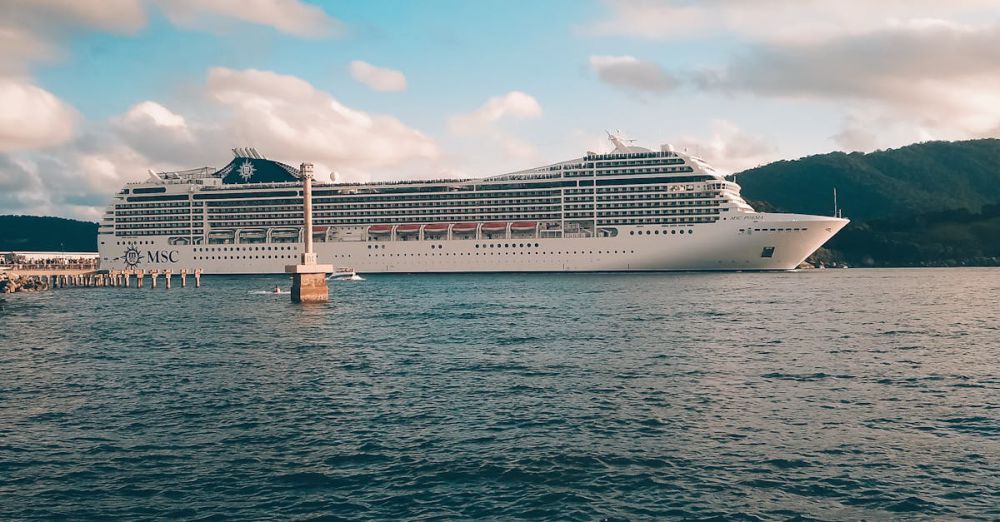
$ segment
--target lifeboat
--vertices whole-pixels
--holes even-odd
[[[208,244],[230,244],[235,242],[235,230],[218,230],[212,231],[208,234]]]
[[[448,232],[449,226],[448,224],[438,223],[436,224],[429,224],[424,226],[424,230],[425,234],[443,234]]]
[[[280,243],[299,242],[299,229],[295,228],[275,228],[271,230],[271,241],[274,242]]]
[[[506,231],[507,226],[507,222],[490,222],[482,225],[482,230],[485,232],[502,232]]]
[[[517,222],[513,222],[510,227],[512,231],[519,232],[526,232],[533,231],[537,228],[537,223],[533,221],[521,221]]]
[[[456,223],[452,228],[452,232],[460,234],[466,234],[475,233],[478,227],[478,223]]]
[[[397,234],[414,234],[420,232],[421,225],[417,224],[405,224],[397,226],[396,231]]]
[[[248,229],[240,231],[239,236],[240,243],[258,243],[266,241],[266,235],[267,231],[263,229]]]
[[[314,241],[320,241],[322,242],[326,241],[330,227],[328,226],[312,226],[313,236]]]
[[[373,225],[368,228],[368,233],[372,235],[382,235],[390,233],[392,229],[392,225]]]

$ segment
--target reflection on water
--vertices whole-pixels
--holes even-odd
[[[329,306],[297,306],[267,290],[287,285],[287,277],[205,278],[203,288],[70,290],[10,297],[0,312],[0,518],[293,517],[333,516],[350,519],[491,518],[630,519],[699,517],[820,518],[998,518],[1000,339],[1000,269],[919,270],[826,270],[776,274],[633,274],[372,276],[361,282],[332,282]]]

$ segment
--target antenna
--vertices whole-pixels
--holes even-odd
[[[833,193],[834,217],[838,217],[839,213],[837,197],[837,192],[836,187],[833,187]]]
[[[609,139],[615,147],[615,152],[623,152],[628,148],[617,135],[621,132],[616,130],[614,133],[606,130]]]

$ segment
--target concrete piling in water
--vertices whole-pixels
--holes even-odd
[[[165,286],[168,290],[171,288],[172,272],[171,270],[165,270],[164,274],[165,282]]]
[[[143,284],[144,274],[144,270],[140,269],[141,270],[138,270],[136,274],[137,280],[137,288],[142,288]]]
[[[153,289],[157,288],[157,282],[159,274],[159,270],[153,270],[150,272],[151,282],[151,288]]]
[[[202,269],[198,268],[199,269],[195,269],[194,275],[195,281],[195,286],[196,288],[200,288],[200,283],[202,271]]]
[[[181,286],[182,288],[186,288],[186,281],[188,272],[187,269],[181,269],[180,274]]]

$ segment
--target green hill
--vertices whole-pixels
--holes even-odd
[[[46,217],[5,215],[0,217],[0,251],[52,251],[97,252],[97,223],[54,217]]]
[[[837,189],[840,207],[853,222],[828,244],[835,258],[857,265],[926,265],[997,264],[1000,229],[1000,139],[982,139],[956,142],[929,142],[865,154],[838,152],[773,163],[736,174],[747,200],[764,203],[761,209],[829,215],[833,212],[833,188]]]
[[[976,212],[986,205],[1000,203],[1000,138],[955,142],[929,142],[865,154],[836,152],[788,161],[780,161],[739,173],[737,179],[747,199],[767,201],[779,208],[797,212],[816,214],[832,214],[832,190],[836,187],[841,208],[846,216],[863,220],[963,208]]]

